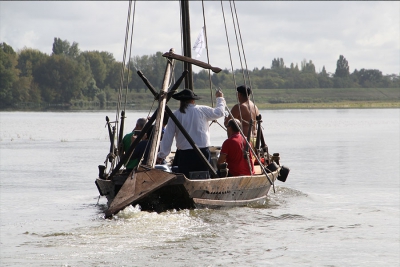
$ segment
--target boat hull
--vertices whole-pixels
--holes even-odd
[[[263,174],[248,176],[231,177],[212,179],[200,179],[192,180],[187,178],[181,174],[175,174],[176,177],[167,184],[145,195],[138,200],[131,203],[133,205],[140,205],[141,209],[145,210],[161,212],[173,209],[210,208],[245,206],[254,203],[259,203],[264,201],[271,187],[269,180],[273,182],[277,179],[280,169],[268,174],[269,179]],[[107,197],[109,207],[112,202],[119,189],[129,175],[127,174],[116,175],[113,180],[96,179],[96,184],[101,194]]]

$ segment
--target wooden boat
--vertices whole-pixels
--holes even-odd
[[[120,130],[117,147],[114,143],[117,126],[112,127],[107,117],[108,129],[111,143],[110,150],[104,165],[99,165],[99,176],[95,182],[101,196],[107,197],[108,203],[108,208],[105,212],[106,217],[110,217],[129,205],[140,205],[141,209],[160,212],[172,209],[210,208],[241,206],[264,201],[271,188],[275,191],[274,184],[276,180],[285,181],[289,173],[289,169],[280,164],[280,157],[278,153],[270,155],[261,130],[261,116],[257,116],[257,140],[254,148],[248,143],[247,149],[256,159],[255,174],[247,176],[225,177],[218,177],[216,170],[216,163],[219,153],[220,147],[211,147],[212,162],[207,161],[199,149],[168,107],[167,102],[183,81],[185,81],[185,87],[193,90],[192,71],[192,64],[217,73],[222,69],[191,58],[190,29],[188,17],[189,7],[189,0],[180,1],[182,18],[182,35],[184,55],[175,54],[173,49],[163,55],[166,59],[166,68],[162,88],[158,93],[142,73],[138,71],[140,77],[158,101],[158,108],[148,121],[135,141],[124,155],[120,154],[117,149],[122,141],[125,111],[121,111],[121,121],[113,122],[116,124],[120,123]],[[209,172],[202,172],[192,173],[191,178],[170,170],[174,170],[173,165],[156,165],[156,156],[161,136],[163,113],[167,113],[208,167]],[[146,132],[154,122],[154,127],[149,157],[146,163],[139,166],[130,173],[121,168]],[[172,87],[168,89],[172,66],[176,60],[183,62],[185,70],[182,75]],[[170,159],[174,156],[172,152]],[[111,163],[109,168],[107,162]]]

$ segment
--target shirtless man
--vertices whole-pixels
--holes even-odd
[[[251,138],[251,143],[253,143],[256,136],[256,117],[259,113],[257,106],[248,98],[251,92],[250,88],[243,85],[238,87],[237,88],[239,104],[237,104],[232,108],[231,113],[235,119],[241,120],[242,126],[243,134],[247,137],[249,130],[249,123],[251,117],[253,120],[253,126]],[[225,118],[224,124],[227,126],[227,124],[232,117],[230,115]]]

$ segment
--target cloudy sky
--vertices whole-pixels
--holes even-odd
[[[287,67],[292,63],[300,65],[303,60],[312,60],[319,72],[324,65],[328,72],[335,73],[337,59],[342,55],[348,60],[351,73],[355,69],[379,69],[385,74],[400,73],[400,2],[360,1],[351,2],[307,1],[235,1],[248,69],[264,67],[270,68],[273,58],[283,58]],[[17,51],[25,47],[34,48],[51,55],[54,37],[71,42],[77,42],[81,51],[94,50],[111,52],[118,61],[122,61],[129,1],[65,1],[61,2],[53,1],[0,1],[0,42],[5,42]],[[158,51],[166,52],[173,46],[177,53],[181,53],[179,30],[179,4],[175,1],[137,1],[136,6],[132,55],[150,55]],[[221,2],[210,1],[205,3],[206,26],[209,46],[210,63],[215,66],[231,69],[229,53],[223,21]],[[225,1],[223,5],[227,24],[234,69],[240,68],[229,3]],[[193,45],[203,25],[201,1],[190,2],[192,38]],[[207,61],[205,50],[199,60]]]

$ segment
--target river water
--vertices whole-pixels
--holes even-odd
[[[0,223],[0,266],[7,266],[262,266],[399,266],[400,236],[400,184],[399,169],[400,109],[338,109],[314,110],[263,110],[264,134],[271,153],[280,152],[282,164],[292,168],[286,183],[277,182],[275,195],[272,191],[264,205],[218,210],[194,210],[172,211],[159,214],[140,211],[139,207],[129,207],[110,220],[103,219],[106,199],[101,197],[98,203],[98,192],[94,182],[98,173],[97,166],[103,163],[109,149],[108,135],[104,119],[107,114],[113,120],[115,113],[108,112],[0,112]],[[219,146],[225,138],[225,132],[215,123],[212,127],[212,143]],[[126,132],[132,129],[137,118],[148,115],[144,112],[127,111]]]

